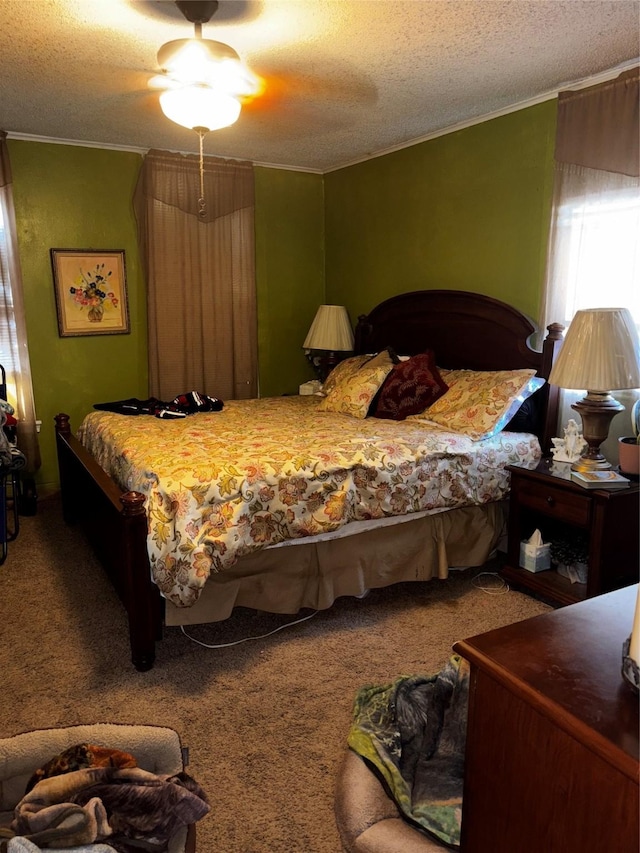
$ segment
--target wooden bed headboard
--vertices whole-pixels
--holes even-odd
[[[431,348],[435,353],[437,363],[441,368],[483,370],[533,368],[539,376],[548,379],[554,359],[561,344],[563,327],[558,323],[550,325],[541,351],[534,350],[528,342],[537,328],[528,317],[515,308],[497,299],[472,292],[448,290],[421,290],[401,294],[383,301],[368,314],[359,316],[355,332],[355,350],[356,354],[374,352],[389,346],[401,355],[413,355]],[[536,431],[544,453],[550,449],[552,437],[556,434],[558,411],[558,387],[546,385],[534,395],[537,409]]]

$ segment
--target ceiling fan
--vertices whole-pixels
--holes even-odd
[[[175,5],[189,22],[194,24],[194,38],[173,40],[160,46],[157,59],[163,73],[149,80],[150,87],[164,89],[159,98],[162,111],[173,122],[197,132],[199,139],[200,194],[198,200],[198,215],[206,216],[206,202],[204,196],[204,164],[203,139],[206,133],[231,125],[239,118],[243,98],[256,93],[259,88],[258,80],[242,62],[236,51],[227,44],[202,38],[202,25],[209,21],[218,8],[218,0],[175,0]]]
[[[169,119],[201,134],[233,124],[239,116],[243,101],[259,94],[262,83],[245,65],[236,51],[227,44],[202,37],[202,25],[208,22],[218,9],[219,0],[175,0],[175,4],[187,21],[194,24],[194,37],[169,41],[160,47],[157,57],[162,73],[153,77],[149,82],[150,87],[164,89],[159,98],[162,110]]]

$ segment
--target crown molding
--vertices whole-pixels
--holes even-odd
[[[129,152],[144,155],[151,149],[142,147],[126,146],[117,144],[105,143],[82,140],[64,139],[42,136],[11,131],[7,131],[7,137],[15,140],[51,144]],[[309,173],[322,175],[324,170],[308,167],[304,167],[256,161],[251,161],[253,166],[275,169]],[[242,158],[235,158],[220,154],[212,154],[204,156],[220,157],[229,160],[241,160],[247,162]],[[192,150],[187,151],[168,149],[174,153],[189,155],[195,154]]]

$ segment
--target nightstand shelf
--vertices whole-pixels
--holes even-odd
[[[507,559],[501,573],[508,582],[524,588],[557,605],[569,604],[638,582],[639,544],[639,484],[633,481],[628,488],[617,490],[587,490],[571,481],[569,465],[544,459],[534,470],[510,465],[511,483]],[[586,539],[588,555],[587,583],[572,583],[554,569],[533,573],[519,567],[521,541],[529,538],[536,528],[540,530],[546,543],[563,531],[582,533]]]

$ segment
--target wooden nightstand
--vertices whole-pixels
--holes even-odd
[[[568,604],[638,582],[639,555],[639,483],[633,481],[629,487],[621,490],[588,490],[570,481],[570,464],[545,459],[533,470],[508,465],[511,476],[507,561],[501,572],[508,582],[528,589],[555,604]],[[587,583],[572,583],[553,569],[533,573],[519,567],[521,541],[529,538],[536,528],[540,529],[545,543],[570,531],[581,533],[585,538],[588,554]]]

